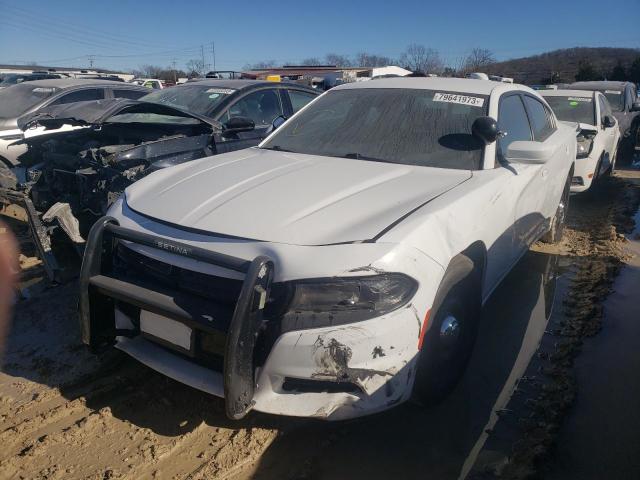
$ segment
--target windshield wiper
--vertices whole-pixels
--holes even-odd
[[[346,153],[348,154],[341,155],[341,157],[346,158],[361,160],[375,161],[376,162],[391,163],[387,160],[378,158],[364,155],[357,153]]]
[[[275,151],[288,152],[297,153],[290,150],[286,149],[278,145],[272,145],[274,146],[264,147],[260,147],[263,149],[271,150]]]

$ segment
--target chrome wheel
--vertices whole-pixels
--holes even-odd
[[[440,339],[445,348],[450,348],[454,346],[457,342],[460,336],[461,325],[458,319],[454,316],[449,314],[445,318],[442,323],[440,329]]]

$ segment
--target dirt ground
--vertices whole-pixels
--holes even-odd
[[[23,289],[16,300],[15,317],[0,375],[0,479],[73,479],[148,478],[229,479],[412,478],[458,478],[471,477],[530,478],[539,463],[552,450],[556,431],[574,398],[575,386],[572,365],[584,337],[599,332],[603,301],[610,291],[614,277],[629,258],[622,233],[630,231],[640,198],[640,172],[621,172],[594,194],[572,197],[567,229],[562,244],[552,248],[537,244],[493,296],[486,309],[478,345],[468,373],[449,400],[430,410],[407,404],[381,415],[349,422],[333,423],[270,416],[253,413],[240,423],[226,420],[222,401],[168,379],[114,350],[95,357],[81,346],[76,316],[77,284],[48,286],[23,228],[14,224],[23,248]],[[506,421],[508,433],[495,438],[491,433],[504,431]],[[513,392],[526,393],[518,399]]]

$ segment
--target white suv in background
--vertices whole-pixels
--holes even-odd
[[[542,95],[554,111],[559,120],[579,123],[577,159],[571,185],[571,192],[575,193],[587,191],[593,185],[597,183],[597,179],[605,175],[609,175],[613,172],[620,138],[620,129],[605,95],[598,91],[576,90],[544,90],[537,92]]]

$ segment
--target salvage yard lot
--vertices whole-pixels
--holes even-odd
[[[78,288],[76,282],[47,288],[40,265],[28,258],[24,259],[24,297],[16,305],[14,323],[0,377],[0,478],[92,478],[229,478],[416,478],[429,472],[431,478],[456,478],[462,471],[470,477],[495,471],[497,464],[507,478],[524,478],[538,456],[547,453],[558,427],[576,392],[570,364],[583,338],[601,329],[602,304],[621,265],[628,260],[623,233],[630,233],[640,196],[638,171],[622,171],[593,194],[573,197],[563,244],[552,247],[535,245],[496,291],[485,308],[478,340],[468,371],[455,392],[441,405],[428,409],[409,404],[380,415],[347,422],[328,423],[253,413],[239,423],[225,418],[223,401],[164,377],[115,350],[94,357],[80,343],[76,309]],[[23,251],[30,252],[26,233],[18,224],[12,224],[21,238]]]

